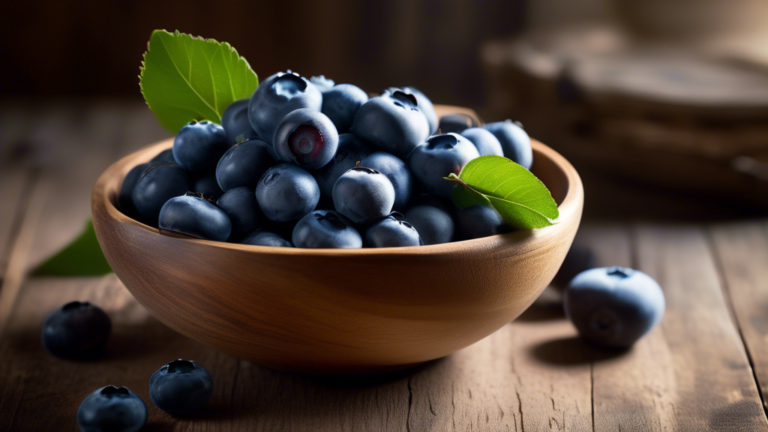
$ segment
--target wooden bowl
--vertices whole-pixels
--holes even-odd
[[[534,173],[549,187],[560,208],[560,223],[547,228],[438,245],[381,249],[303,249],[251,246],[169,236],[122,214],[115,206],[121,182],[130,169],[172,146],[171,138],[122,158],[100,175],[92,194],[93,223],[101,246],[114,271],[139,302],[164,324],[187,336],[223,352],[275,369],[315,373],[369,372],[398,369],[448,355],[487,336],[524,312],[555,276],[578,230],[583,204],[583,187],[577,172],[562,156],[540,142],[534,141]]]

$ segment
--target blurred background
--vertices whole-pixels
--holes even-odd
[[[768,31],[768,2],[761,0],[518,0],[496,1],[430,0],[354,1],[348,0],[273,2],[234,0],[212,3],[199,1],[105,2],[40,0],[36,2],[14,2],[0,18],[0,125],[3,161],[34,155],[36,163],[56,163],[75,146],[88,146],[103,139],[128,141],[125,150],[167,136],[142,105],[137,74],[152,29],[163,28],[230,42],[262,78],[289,68],[307,76],[323,74],[338,82],[351,82],[372,93],[390,86],[414,85],[437,103],[467,106],[476,110],[486,122],[510,118],[522,120],[530,134],[560,151],[576,165],[587,184],[587,217],[717,218],[764,214],[768,205]],[[65,127],[69,121],[79,125],[80,135],[63,135],[52,128]],[[120,119],[114,127],[84,112]],[[101,123],[97,134],[91,122]]]

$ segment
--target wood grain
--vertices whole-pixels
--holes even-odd
[[[764,407],[768,409],[765,403],[768,393],[768,317],[768,225],[763,221],[754,220],[711,226],[710,232],[726,291],[732,305],[735,318],[744,341],[762,396]]]

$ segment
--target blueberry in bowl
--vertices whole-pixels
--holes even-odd
[[[159,215],[159,229],[197,238],[221,241],[226,241],[232,232],[232,224],[227,214],[212,202],[206,199],[200,194],[190,192],[182,196],[172,198],[163,205]]]
[[[449,199],[454,186],[451,182],[447,182],[444,178],[451,173],[458,175],[466,163],[480,156],[477,149],[466,137],[453,133],[434,135],[427,139],[425,143],[416,147],[409,157],[409,167],[414,177],[426,192],[435,197]]]
[[[274,153],[283,161],[293,163],[304,168],[319,169],[326,165],[335,155],[338,147],[339,135],[332,121],[323,113],[309,109],[299,109],[289,113],[281,120],[276,129],[273,144]]]
[[[531,171],[548,187],[560,211],[559,223],[546,228],[512,232],[473,239],[417,246],[344,249],[273,247],[263,241],[283,223],[295,230],[300,219],[315,210],[310,199],[307,212],[285,222],[272,221],[234,243],[164,235],[158,229],[122,214],[116,206],[121,184],[128,171],[172,146],[169,140],[127,156],[108,168],[96,183],[92,203],[94,226],[108,262],[133,295],[157,318],[179,332],[223,352],[275,369],[319,373],[369,372],[398,369],[448,355],[487,336],[522,313],[552,280],[569,248],[579,224],[584,195],[578,174],[564,158],[548,147],[532,139],[532,151],[536,162]],[[412,196],[404,218],[423,237],[411,210],[428,204],[439,211],[440,202],[414,201]],[[385,207],[363,227],[352,222],[358,234],[392,213]],[[309,171],[291,163],[286,165],[303,172],[313,180],[319,170]],[[468,112],[437,105],[436,113]],[[386,152],[359,136],[362,145]],[[288,246],[290,232],[280,232]],[[413,196],[421,186],[417,176]],[[256,196],[259,207],[269,206]],[[297,189],[293,186],[286,188],[286,194]],[[434,231],[449,237],[438,227]],[[452,219],[453,209],[445,212]],[[334,205],[323,209],[336,211]]]
[[[351,130],[353,134],[370,143],[379,150],[390,153],[403,158],[407,157],[414,148],[428,137],[430,133],[430,128],[427,119],[419,108],[417,98],[411,93],[398,89],[391,89],[386,91],[381,95],[370,99],[358,109]]]
[[[339,177],[334,186],[332,194],[334,204],[337,212],[346,217],[356,224],[365,225],[385,217],[391,213],[395,200],[395,190],[389,179],[382,173],[374,169],[362,166],[355,166]]]
[[[320,112],[322,105],[322,95],[319,89],[308,80],[296,73],[288,71],[277,73],[269,77],[260,84],[250,99],[248,109],[248,117],[252,128],[261,139],[272,142],[277,125],[286,115],[295,110],[305,108]]]

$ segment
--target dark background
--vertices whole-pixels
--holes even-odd
[[[485,39],[518,33],[526,20],[524,1],[409,0],[253,1],[240,0],[220,1],[41,1],[6,2],[0,15],[0,94],[44,99],[61,97],[124,96],[140,98],[137,74],[152,29],[175,30],[231,43],[249,62],[261,80],[280,70],[290,69],[307,76],[323,74],[339,82],[352,82],[373,93],[390,86],[414,85],[441,103],[478,106],[483,104],[484,86],[477,49]]]

